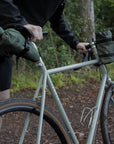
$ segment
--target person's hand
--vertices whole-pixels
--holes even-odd
[[[79,53],[86,53],[88,50],[84,47],[89,44],[87,43],[81,42],[77,44],[76,48]]]
[[[28,24],[23,26],[25,27],[33,33],[34,37],[33,36],[32,41],[36,42],[36,40],[40,40],[43,39],[42,28],[39,26]]]

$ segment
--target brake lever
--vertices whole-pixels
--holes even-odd
[[[83,57],[82,62],[83,62],[87,61],[88,57],[88,53],[90,52],[87,52],[83,54]]]
[[[42,33],[43,35],[47,35],[49,33],[47,31],[43,31]]]

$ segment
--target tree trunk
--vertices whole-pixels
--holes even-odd
[[[79,0],[79,14],[82,21],[81,22],[81,36],[85,39],[83,40],[88,40],[86,41],[93,39],[91,38],[95,39],[95,31],[94,16],[94,4],[93,0]]]

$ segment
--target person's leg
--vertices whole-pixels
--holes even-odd
[[[10,91],[11,79],[12,65],[12,57],[4,57],[0,56],[0,101],[2,101],[8,99],[10,96]],[[1,130],[2,123],[2,119],[0,116],[0,128]]]
[[[4,100],[9,98],[10,93],[10,89],[2,91],[0,93],[0,101]],[[1,131],[2,122],[2,118],[0,116],[0,129]]]
[[[11,81],[12,67],[12,57],[11,56],[7,57],[2,57],[0,54],[0,92],[2,92],[6,90],[9,90],[10,89]],[[10,94],[8,92],[6,93],[5,91],[5,94]]]
[[[1,133],[2,122],[2,118],[0,116],[0,131]]]
[[[8,90],[0,91],[0,101],[8,99],[10,95],[10,89],[6,89]]]

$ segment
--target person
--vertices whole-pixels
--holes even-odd
[[[85,47],[86,43],[82,43],[76,38],[67,25],[64,19],[63,10],[65,6],[65,0],[17,0],[0,0],[0,26],[4,28],[5,25],[10,24],[20,24],[24,26],[32,32],[34,36],[32,40],[33,41],[39,40],[43,39],[42,30],[47,21],[50,21],[52,29],[69,45],[72,49],[76,49],[79,53],[84,53],[87,51]],[[10,92],[11,79],[12,67],[12,56],[1,51],[0,52],[0,100],[3,100],[9,98]]]

